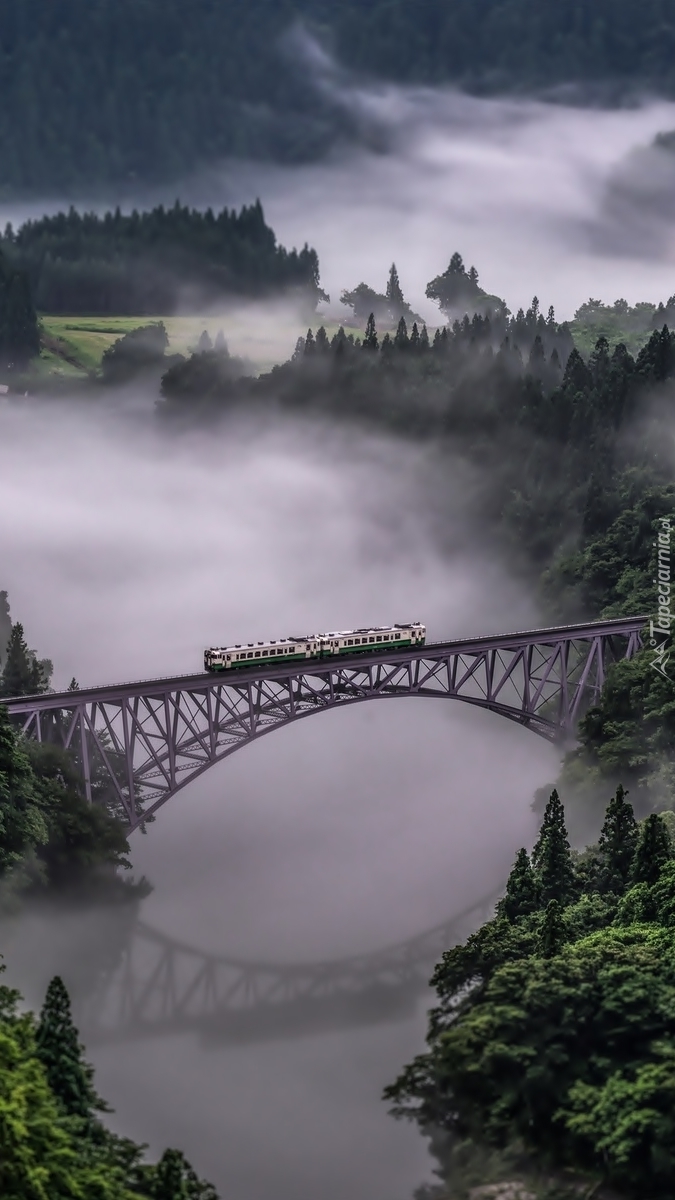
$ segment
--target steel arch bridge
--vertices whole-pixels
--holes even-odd
[[[114,965],[101,973],[92,992],[77,1005],[77,1017],[89,1045],[195,1032],[211,1040],[240,1042],[303,1035],[321,1030],[396,1020],[413,1011],[417,999],[426,991],[431,973],[444,951],[464,940],[494,911],[496,892],[426,932],[374,952],[319,962],[290,963],[246,960],[205,951],[175,939],[138,920]]]
[[[397,650],[232,670],[217,675],[205,673],[10,699],[2,702],[28,736],[72,749],[80,762],[87,796],[91,801],[97,780],[104,780],[133,831],[180,790],[213,765],[266,733],[318,712],[368,700],[409,696],[454,699],[495,712],[554,742],[572,739],[581,713],[599,698],[609,663],[633,656],[641,647],[641,632],[649,619],[641,616],[489,637],[437,643]]]

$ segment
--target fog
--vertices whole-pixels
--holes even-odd
[[[426,620],[431,638],[531,627],[540,618],[526,587],[511,576],[472,514],[476,483],[465,464],[436,458],[432,449],[351,434],[318,424],[225,424],[215,435],[170,435],[158,428],[147,401],[124,407],[28,403],[0,407],[0,580],[32,646],[55,659],[55,685],[64,687],[74,673],[83,685],[199,669],[205,644],[282,635],[299,626],[316,629],[409,619]],[[155,891],[140,905],[143,922],[196,947],[253,960],[313,962],[374,950],[422,932],[484,896],[504,877],[517,847],[533,840],[532,791],[555,775],[557,755],[546,743],[492,715],[453,704],[401,700],[324,713],[263,739],[214,769],[167,804],[147,833],[132,838],[134,870],[150,877]],[[425,997],[403,1014],[372,1013],[370,1025],[345,1021],[305,1036],[204,1040],[197,1033],[90,1047],[99,1090],[115,1107],[114,1126],[159,1152],[168,1144],[178,1145],[225,1196],[260,1200],[271,1191],[288,1198],[320,1192],[331,1200],[404,1200],[430,1172],[424,1143],[413,1128],[393,1122],[380,1099],[381,1089],[423,1044]],[[78,981],[110,935],[109,914],[24,914],[4,927],[7,976],[36,1005],[52,972],[61,970],[79,1002]]]
[[[4,403],[0,408],[0,579],[35,650],[54,659],[55,685],[94,684],[199,670],[204,646],[337,627],[420,618],[432,639],[532,627],[541,620],[529,588],[511,572],[475,515],[481,483],[466,464],[436,452],[319,423],[231,420],[212,434],[172,434],[158,427],[149,398],[129,393],[105,403]],[[557,755],[547,744],[489,714],[456,704],[400,700],[319,714],[245,748],[172,799],[131,846],[135,873],[149,876],[155,891],[139,906],[142,922],[190,946],[251,961],[316,962],[370,952],[421,933],[486,895],[504,878],[518,846],[533,841],[532,794],[556,774]],[[152,193],[110,195],[104,203],[144,204],[181,199],[200,205],[246,204],[258,195],[282,244],[316,246],[331,316],[340,316],[339,293],[363,280],[381,290],[395,258],[407,299],[433,323],[439,319],[423,290],[456,249],[478,267],[485,290],[505,296],[513,309],[537,296],[565,319],[588,297],[663,300],[673,293],[675,156],[655,135],[675,128],[675,105],[652,100],[616,112],[562,103],[468,98],[452,92],[356,84],[304,40],[293,48],[321,88],[351,110],[360,131],[360,145],[337,147],[323,163],[292,167],[230,162]],[[217,1039],[204,1030],[89,1046],[99,1090],[115,1107],[114,1126],[158,1152],[177,1144],[225,1196],[245,1200],[320,1194],[330,1200],[406,1200],[431,1170],[421,1138],[389,1117],[379,1093],[423,1043],[427,993],[405,1012],[371,1011],[369,1024],[347,1013],[322,1029],[280,1026]],[[62,972],[77,1003],[106,943],[117,936],[109,913],[26,913],[3,926],[9,980],[37,1005],[52,972]],[[240,306],[222,319],[232,349],[265,365],[290,353],[301,321],[286,309]],[[17,221],[63,203],[51,197],[31,208],[4,204],[0,219]]]
[[[323,286],[331,295],[335,311],[341,290],[363,280],[382,291],[394,257],[407,298],[428,320],[438,324],[438,310],[423,297],[427,281],[443,270],[455,249],[477,266],[483,288],[506,298],[513,311],[538,295],[542,305],[554,304],[559,319],[569,319],[589,295],[606,301],[668,298],[673,292],[675,152],[651,146],[657,133],[675,128],[675,105],[650,101],[631,109],[611,111],[536,102],[477,99],[450,92],[396,89],[356,92],[371,121],[386,133],[386,148],[341,152],[326,163],[292,169],[255,165],[215,172],[189,189],[199,203],[223,198],[236,203],[260,194],[268,217],[283,243],[300,244],[307,240],[319,250]]]

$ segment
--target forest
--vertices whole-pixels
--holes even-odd
[[[670,415],[675,374],[675,336],[666,325],[654,330],[635,357],[620,343],[613,350],[601,336],[587,359],[576,349],[568,326],[557,322],[552,307],[544,314],[536,297],[527,311],[511,315],[505,306],[441,326],[430,339],[426,327],[400,317],[396,328],[382,336],[371,313],[361,337],[340,329],[330,339],[322,326],[299,339],[293,358],[257,378],[242,375],[242,365],[224,347],[202,349],[165,372],[157,414],[164,420],[185,426],[214,421],[242,409],[273,419],[281,412],[346,421],[428,443],[451,454],[459,451],[477,470],[480,513],[500,550],[537,592],[544,612],[551,623],[653,612],[654,606],[658,521],[675,517],[675,488],[672,481]],[[585,836],[600,823],[599,799],[605,787],[630,786],[639,816],[672,805],[675,721],[669,683],[651,668],[649,652],[612,670],[600,707],[587,717],[579,750],[565,763],[564,776],[575,839]]]
[[[426,1048],[385,1091],[395,1116],[411,1118],[431,1140],[441,1182],[422,1190],[423,1200],[465,1200],[473,1186],[507,1178],[523,1180],[533,1196],[564,1200],[584,1194],[636,1200],[667,1200],[675,1189],[675,1062],[672,1039],[675,896],[675,703],[670,669],[654,670],[654,646],[647,640],[639,655],[610,667],[601,700],[582,717],[577,745],[564,757],[558,778],[533,798],[542,829],[531,853],[521,848],[494,915],[464,943],[447,951],[432,978],[438,999],[430,1015]],[[159,323],[128,334],[108,350],[103,373],[112,386],[152,366],[164,370],[155,416],[177,436],[196,427],[227,437],[227,419],[244,412],[275,423],[285,414],[332,421],[429,445],[452,472],[457,453],[471,465],[478,481],[477,506],[492,545],[535,592],[546,621],[655,613],[660,533],[670,542],[675,513],[672,467],[672,406],[675,389],[675,335],[669,327],[674,301],[631,307],[589,300],[574,320],[589,339],[598,322],[611,323],[614,345],[601,333],[582,354],[569,327],[535,297],[527,310],[511,313],[505,301],[484,292],[477,273],[454,254],[447,269],[429,281],[426,295],[437,302],[444,322],[431,335],[407,302],[394,264],[382,294],[361,283],[342,297],[357,319],[374,296],[377,300],[359,330],[309,328],[288,361],[255,378],[220,338],[203,337],[191,357],[166,361],[167,330]],[[93,808],[82,797],[77,761],[54,748],[22,743],[0,709],[0,877],[6,904],[27,896],[134,899],[149,885],[122,879],[129,861],[124,829],[101,776]],[[89,1172],[105,1171],[111,1190],[100,1195],[210,1198],[214,1194],[173,1149],[155,1166],[143,1162],[142,1149],[108,1134],[75,1033],[60,1034],[83,1073],[78,1110],[68,1110],[49,1057],[40,1055],[47,1018],[17,1017],[16,999],[6,998],[0,1036],[35,1086],[62,1160]],[[49,687],[51,664],[32,651],[0,592],[1,695],[20,694]],[[61,1005],[60,1029],[72,1030],[62,983],[53,981],[45,1006]],[[15,1076],[0,1064],[0,1085],[11,1113]],[[642,339],[632,352],[617,338],[623,325]],[[669,632],[659,635],[667,666],[672,648]],[[7,1195],[24,1196],[12,1176]]]
[[[312,312],[319,300],[327,298],[319,286],[319,263],[314,249],[288,250],[278,244],[273,230],[267,225],[259,200],[237,211],[201,212],[176,203],[170,208],[159,206],[149,211],[122,213],[120,209],[100,215],[71,210],[24,223],[15,231],[9,224],[0,238],[0,257],[17,278],[29,278],[35,307],[43,313],[132,314],[170,314],[183,304],[206,305],[242,296],[259,298],[281,293],[297,295]]]
[[[292,32],[298,20],[347,66],[365,77],[374,75],[405,83],[453,83],[478,92],[534,92],[569,84],[587,85],[593,95],[614,102],[632,92],[672,94],[675,87],[675,0],[556,0],[555,5],[526,0],[422,0],[413,6],[401,0],[346,0],[337,6],[324,0],[193,0],[187,21],[183,0],[147,0],[143,5],[126,0],[0,0],[0,160],[3,166],[0,195],[73,194],[78,190],[116,187],[131,192],[140,185],[178,178],[229,156],[271,158],[289,162],[315,159],[339,140],[361,135],[355,117],[325,89],[317,89],[304,62],[298,70],[298,48]]]
[[[86,1061],[71,1014],[70,999],[62,980],[57,976],[51,980],[39,1018],[21,1008],[21,997],[17,991],[0,984],[0,1139],[3,1147],[0,1159],[0,1193],[4,1200],[153,1200],[219,1200],[213,1185],[199,1178],[179,1150],[168,1148],[156,1165],[145,1162],[145,1146],[111,1132],[102,1121],[102,1114],[113,1111],[95,1091],[93,1070]]]

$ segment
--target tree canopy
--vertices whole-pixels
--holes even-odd
[[[110,1109],[95,1094],[92,1068],[85,1062],[70,1012],[69,996],[61,979],[52,979],[38,1023],[31,1012],[18,1013],[19,993],[0,985],[0,1194],[4,1200],[219,1200],[213,1185],[200,1179],[179,1150],[167,1149],[157,1165],[144,1162],[145,1147],[111,1133],[97,1115]]]
[[[550,5],[528,0],[426,0],[413,6],[403,0],[344,0],[338,6],[325,0],[225,0],[192,0],[188,22],[180,0],[114,0],[2,0],[0,7],[0,75],[3,103],[0,113],[0,155],[3,189],[13,193],[65,194],[111,185],[132,192],[138,185],[176,179],[231,156],[277,158],[291,163],[318,157],[337,139],[361,134],[359,119],[328,89],[317,87],[304,60],[297,22],[321,37],[347,67],[399,82],[433,84],[453,82],[478,91],[529,91],[586,82],[612,99],[630,89],[673,93],[675,30],[673,0],[562,0]]]
[[[13,272],[12,279],[29,280],[37,310],[49,313],[130,314],[170,314],[190,297],[192,303],[209,304],[233,295],[259,297],[283,292],[296,294],[312,311],[324,294],[319,285],[319,262],[314,249],[289,250],[278,244],[273,230],[267,225],[260,201],[236,210],[201,212],[176,203],[172,207],[123,213],[119,208],[101,215],[70,210],[23,223],[16,231],[9,225],[0,239],[0,253]],[[0,256],[0,340],[2,336],[2,260]]]
[[[564,814],[555,791],[547,804],[534,871],[539,900],[534,906],[525,851],[520,851],[498,914],[463,944],[445,952],[432,981],[439,999],[429,1018],[428,1051],[413,1062],[386,1092],[396,1114],[413,1117],[423,1129],[440,1128],[450,1140],[468,1137],[489,1148],[521,1144],[538,1160],[564,1170],[571,1168],[619,1187],[627,1197],[670,1197],[675,1186],[675,1046],[671,1013],[675,1002],[675,856],[664,821],[654,813],[643,822],[627,878],[623,866],[612,877],[616,891],[606,892],[608,853],[618,823],[629,826],[626,795],[617,793],[608,806],[602,840],[576,863],[563,839]],[[546,899],[551,870],[543,847],[553,839],[558,844],[556,879],[565,879],[567,897]],[[525,878],[527,903],[515,905]]]

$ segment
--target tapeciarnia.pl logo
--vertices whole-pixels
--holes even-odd
[[[657,540],[654,544],[658,551],[657,566],[657,576],[653,581],[657,586],[657,618],[650,622],[650,646],[653,650],[652,667],[665,678],[669,677],[666,670],[670,657],[671,628],[674,617],[671,610],[672,596],[671,547],[671,521],[669,517],[664,517],[659,520],[660,527]]]

